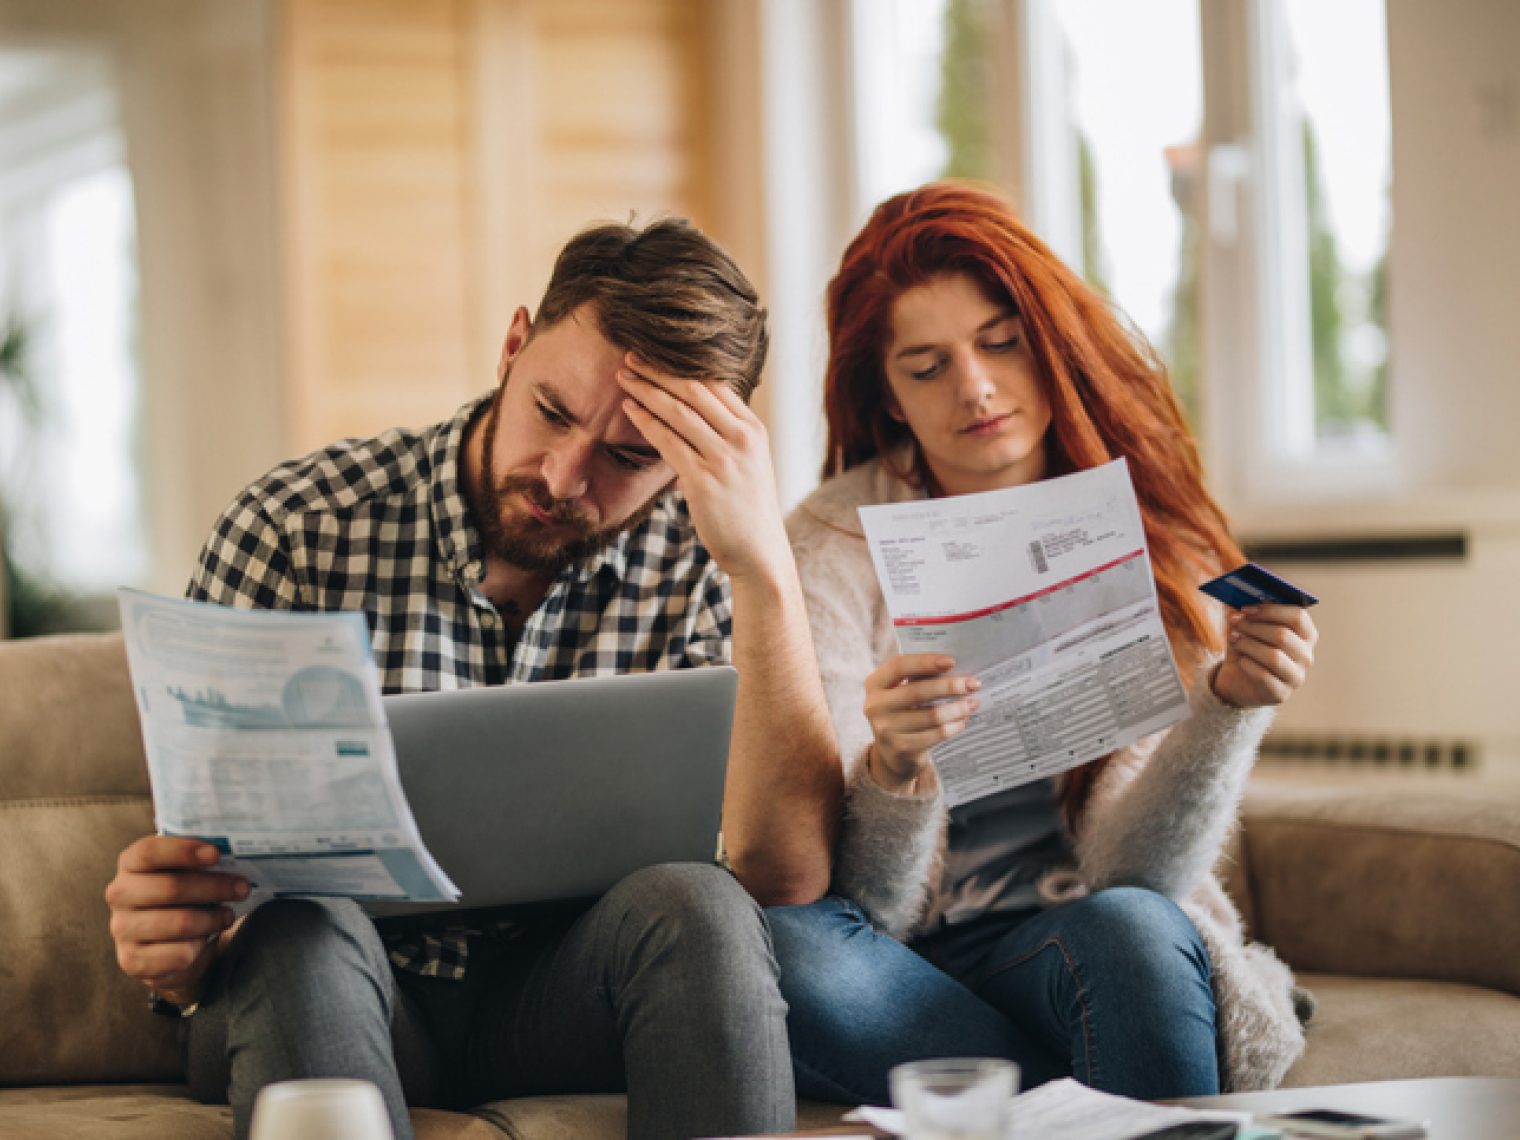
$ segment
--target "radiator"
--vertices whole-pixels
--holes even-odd
[[[1295,537],[1288,519],[1274,533],[1247,535],[1252,556],[1320,597],[1313,613],[1321,634],[1315,666],[1307,683],[1278,714],[1263,751],[1263,762],[1388,772],[1424,770],[1520,784],[1520,504],[1503,503],[1498,509],[1472,510],[1459,526],[1419,527],[1418,512],[1369,511],[1358,529],[1329,536],[1322,525]]]
[[[1446,773],[1457,776],[1474,776],[1484,774],[1487,763],[1481,740],[1446,738],[1447,739],[1294,733],[1278,730],[1268,734],[1260,750],[1260,766],[1287,769],[1304,766],[1372,774],[1423,774]]]

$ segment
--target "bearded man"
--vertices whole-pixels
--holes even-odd
[[[247,896],[245,881],[213,871],[217,852],[195,839],[147,837],[126,848],[106,894],[120,967],[150,989],[155,1009],[181,1016],[191,1090],[208,1102],[231,1101],[238,1136],[247,1135],[254,1095],[270,1081],[319,1076],[362,1077],[381,1087],[398,1140],[412,1136],[407,1105],[463,1108],[510,1095],[627,1091],[631,1137],[728,1135],[789,1130],[795,1108],[784,1013],[761,905],[809,903],[826,891],[840,771],[776,493],[765,428],[747,406],[767,353],[766,313],[733,260],[685,221],[670,218],[641,229],[610,224],[585,231],[563,249],[536,316],[518,308],[505,337],[494,391],[435,426],[346,441],[276,468],[241,493],[215,525],[187,591],[192,598],[245,608],[364,611],[385,691],[405,692],[732,663],[740,679],[722,816],[728,867],[685,865],[640,870],[578,914],[439,927],[422,920],[371,920],[350,900],[275,900],[237,921],[227,905]]]

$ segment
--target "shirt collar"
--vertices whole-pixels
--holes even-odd
[[[462,480],[462,456],[465,435],[471,423],[488,408],[495,391],[466,403],[449,421],[439,424],[430,450],[431,468],[429,494],[438,555],[451,572],[478,580],[483,570],[483,547],[478,529],[471,515]]]

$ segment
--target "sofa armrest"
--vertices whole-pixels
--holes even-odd
[[[148,1013],[142,986],[126,977],[117,965],[102,892],[114,873],[118,853],[130,842],[154,829],[143,745],[121,636],[117,635],[62,635],[0,642],[0,1086],[84,1082],[174,1080],[182,1073],[173,1022]]]
[[[1520,824],[1520,788],[1498,786],[1373,788],[1284,785],[1258,781],[1251,786],[1244,804],[1238,868],[1253,936],[1270,945],[1294,969],[1356,976],[1414,978],[1477,984],[1520,995]]]

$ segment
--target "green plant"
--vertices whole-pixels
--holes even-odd
[[[0,337],[0,412],[14,412],[14,421],[0,436],[0,441],[8,441],[19,450],[23,433],[36,427],[42,418],[41,398],[30,367],[31,325],[14,311],[7,315]],[[0,472],[0,608],[0,637],[10,631],[19,632],[19,623],[15,620],[19,601],[31,593],[30,583],[25,582],[9,551],[6,540],[9,519],[15,511],[10,499],[20,472],[16,454],[1,455]]]
[[[15,311],[7,316],[3,330],[0,334],[0,384],[9,390],[20,414],[29,423],[34,423],[41,418],[41,401],[30,370],[31,326]]]

